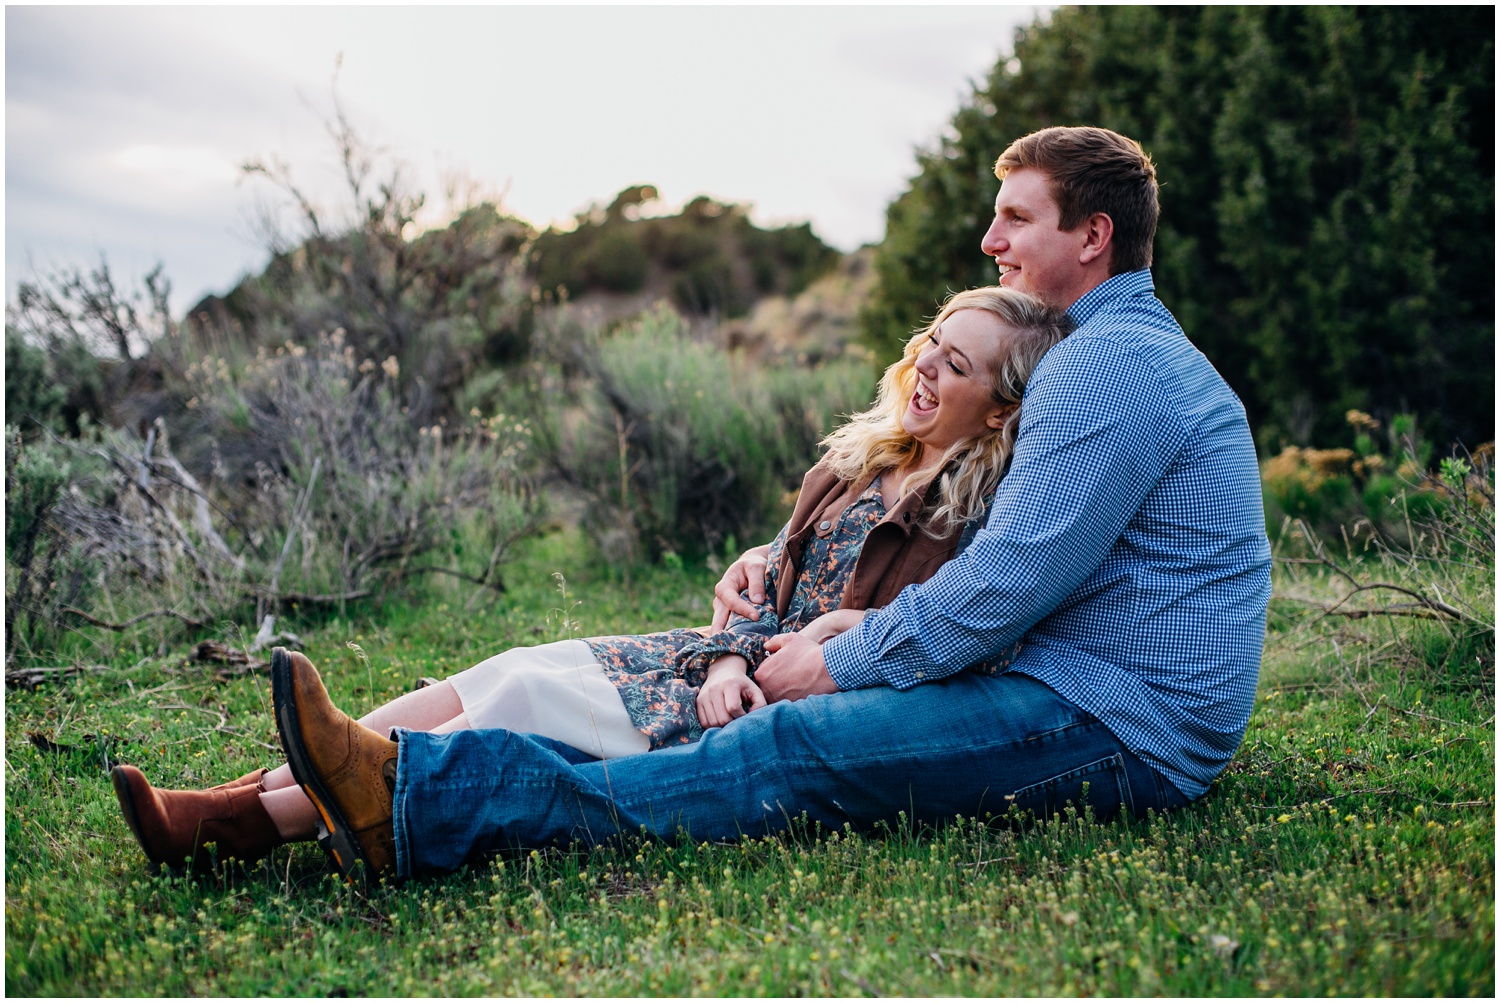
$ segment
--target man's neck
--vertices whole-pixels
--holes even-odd
[[[1059,300],[1066,300],[1055,304],[1057,308],[1065,310],[1069,309],[1087,294],[1113,277],[1106,269],[1094,269],[1080,274],[1078,281],[1072,286],[1064,296],[1060,296]]]

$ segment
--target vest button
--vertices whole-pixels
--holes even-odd
[[[831,525],[831,521],[825,520],[819,524],[819,529],[823,531],[830,529]]]

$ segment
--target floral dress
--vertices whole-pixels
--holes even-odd
[[[886,514],[878,477],[841,515],[828,536],[810,538],[800,561],[795,589],[785,618],[778,617],[775,606],[781,557],[785,550],[788,528],[784,526],[771,546],[767,562],[766,603],[757,606],[761,617],[755,622],[733,615],[724,631],[707,635],[690,627],[649,634],[590,638],[585,641],[618,691],[634,724],[650,739],[652,749],[696,741],[703,732],[696,713],[697,689],[704,681],[709,663],[726,653],[741,654],[749,662],[751,677],[766,657],[765,641],[776,634],[798,631],[820,615],[838,608],[866,537]]]

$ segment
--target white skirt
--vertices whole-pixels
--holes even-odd
[[[595,758],[608,759],[650,751],[650,739],[634,726],[616,687],[611,683],[587,644],[581,640],[567,640],[531,647],[509,649],[447,679],[456,690],[471,729],[503,728],[515,732],[536,734],[565,743]]]

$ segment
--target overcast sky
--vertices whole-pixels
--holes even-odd
[[[257,204],[276,201],[265,184],[241,179],[238,165],[250,158],[280,156],[310,191],[332,202],[336,163],[322,124],[332,109],[330,83],[339,54],[338,92],[357,131],[405,163],[440,214],[447,180],[463,176],[537,226],[560,221],[632,184],[652,183],[674,208],[699,193],[753,205],[762,224],[809,220],[823,239],[845,250],[882,238],[885,207],[915,171],[914,148],[932,143],[1038,7],[979,5],[951,7],[353,7],[291,8],[7,7],[5,13],[6,103],[6,287],[60,265],[93,263],[102,252],[127,284],[161,260],[174,284],[177,312],[265,264],[266,252],[254,224]]]

